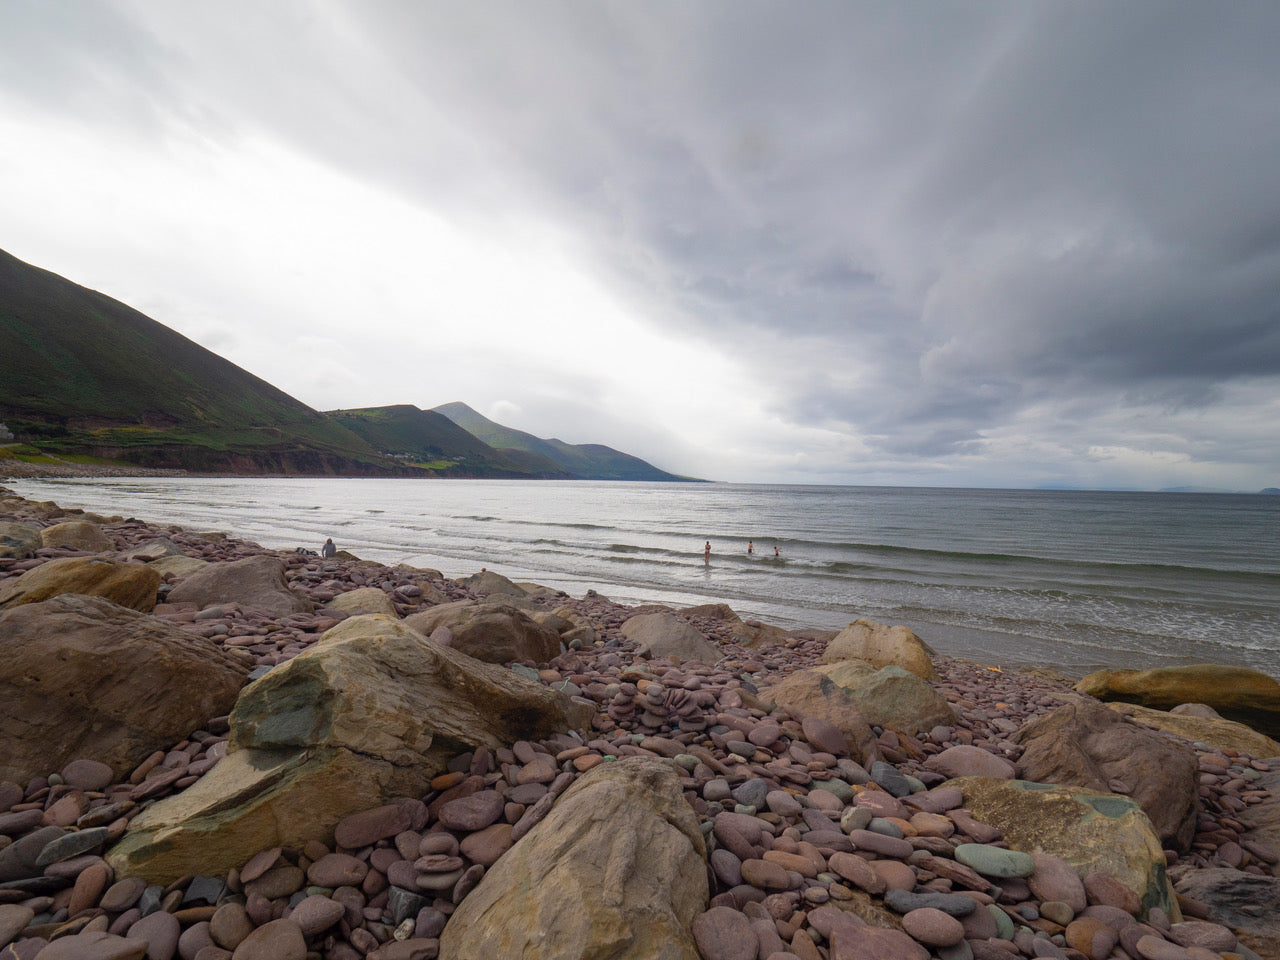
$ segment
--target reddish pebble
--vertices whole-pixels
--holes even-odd
[[[904,931],[917,941],[932,947],[944,947],[956,945],[964,938],[964,927],[958,919],[938,909],[930,907],[923,907],[908,912],[901,918]]]
[[[743,913],[728,907],[715,906],[700,915],[694,920],[692,931],[699,952],[704,960],[757,960],[758,942],[750,921]]]

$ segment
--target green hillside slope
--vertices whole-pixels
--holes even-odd
[[[364,439],[262,380],[120,302],[0,252],[0,419],[16,434],[46,451],[63,455],[85,455],[147,466],[172,467],[214,472],[347,474],[401,472],[395,463],[384,460]]]
[[[327,411],[327,415],[359,436],[383,454],[441,476],[571,479],[571,474],[557,464],[543,457],[521,453],[514,457],[483,442],[440,413],[422,410],[412,405],[395,405],[383,407]]]
[[[490,446],[504,451],[517,450],[544,457],[556,463],[579,479],[647,481],[673,481],[690,479],[665,472],[641,459],[602,445],[594,444],[573,445],[556,439],[546,440],[492,421],[460,401],[432,408]]]

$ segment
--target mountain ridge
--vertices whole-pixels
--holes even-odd
[[[535,479],[614,479],[615,468],[592,472],[593,457],[576,454],[577,471],[564,466],[565,454],[551,441],[554,457],[536,449],[496,449],[440,413],[405,404],[321,412],[128,305],[0,250],[0,438],[0,475],[6,460],[248,475],[483,477]],[[602,463],[623,457],[666,479],[680,479],[638,459],[603,446]]]
[[[659,469],[641,459],[601,444],[570,444],[560,440],[540,438],[526,432],[496,423],[462,402],[455,401],[431,408],[497,450],[518,450],[544,457],[583,479],[649,481],[684,481],[692,478],[678,476]]]

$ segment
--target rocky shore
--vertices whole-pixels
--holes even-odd
[[[579,599],[484,571],[455,581],[432,571],[271,550],[228,536],[28,501],[0,489],[0,959],[181,957],[185,960],[624,957],[720,960],[1009,960],[1020,957],[1157,960],[1280,956],[1280,684],[1254,671],[1188,670],[1088,678],[1076,687],[1051,671],[1016,672],[939,656],[907,629],[859,621],[837,634],[743,622],[724,604],[678,610],[622,606],[592,592]],[[1163,710],[1141,705],[1143,692],[1161,691]]]

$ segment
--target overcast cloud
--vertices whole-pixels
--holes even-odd
[[[1275,3],[1087,2],[928,3],[572,2],[47,3],[0,0],[0,248],[127,302],[318,408],[463,401],[506,424],[573,442],[606,442],[675,472],[739,481],[1254,489],[1280,485],[1280,13]]]

